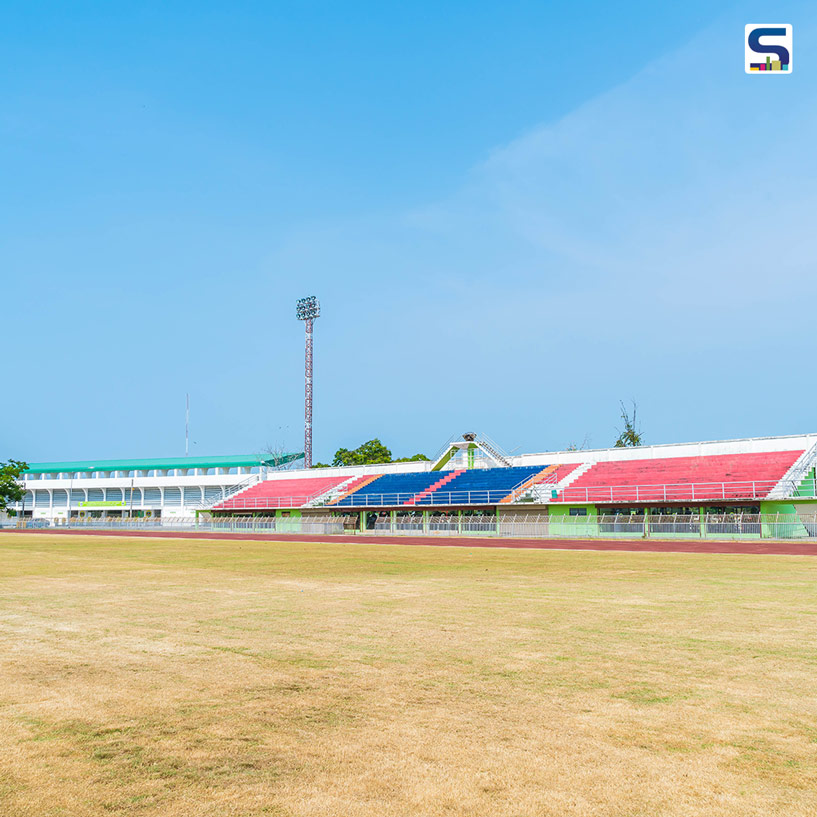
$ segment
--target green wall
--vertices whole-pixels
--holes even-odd
[[[303,512],[298,509],[289,510],[279,509],[275,511],[276,523],[276,530],[279,532],[300,532],[300,518]]]
[[[567,506],[559,504],[548,505],[549,519],[549,533],[555,536],[564,535],[599,536],[598,517],[596,506],[592,505],[584,506],[587,510],[587,517],[570,517],[570,509],[577,506]]]

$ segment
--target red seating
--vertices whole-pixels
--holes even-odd
[[[628,501],[645,502],[710,500],[765,497],[804,451],[799,450],[763,453],[612,461],[597,463],[559,494],[559,501],[588,502],[617,502]]]
[[[319,478],[289,479],[271,479],[260,482],[238,493],[221,503],[214,506],[213,510],[238,510],[286,508],[302,506],[315,497],[328,491],[345,481],[349,477],[321,477]]]

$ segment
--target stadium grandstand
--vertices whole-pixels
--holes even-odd
[[[81,519],[151,519],[156,523],[177,525],[186,520],[250,517],[333,519],[343,524],[334,530],[428,531],[446,521],[462,529],[462,519],[545,518],[552,534],[561,524],[589,534],[626,529],[629,519],[683,517],[682,533],[702,530],[697,521],[706,515],[731,516],[815,515],[817,435],[772,437],[621,448],[510,455],[486,437],[472,433],[450,439],[431,461],[298,470],[303,454],[295,453],[273,458],[258,456],[35,463],[24,474],[25,498],[15,509],[20,517],[58,525]]]

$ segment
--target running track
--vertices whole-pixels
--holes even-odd
[[[643,539],[627,540],[529,539],[465,537],[427,537],[367,535],[328,535],[190,532],[182,531],[125,531],[66,529],[41,529],[19,530],[13,529],[8,531],[19,534],[127,536],[131,537],[266,541],[369,544],[392,544],[429,546],[576,550],[695,553],[797,555],[817,556],[817,542],[776,541],[770,540],[735,541],[719,540],[661,540]]]

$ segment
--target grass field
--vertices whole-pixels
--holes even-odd
[[[372,815],[484,815],[514,817],[533,815],[817,815],[817,558],[798,557],[606,553],[1,534],[0,553],[0,811],[3,817],[66,815]]]

